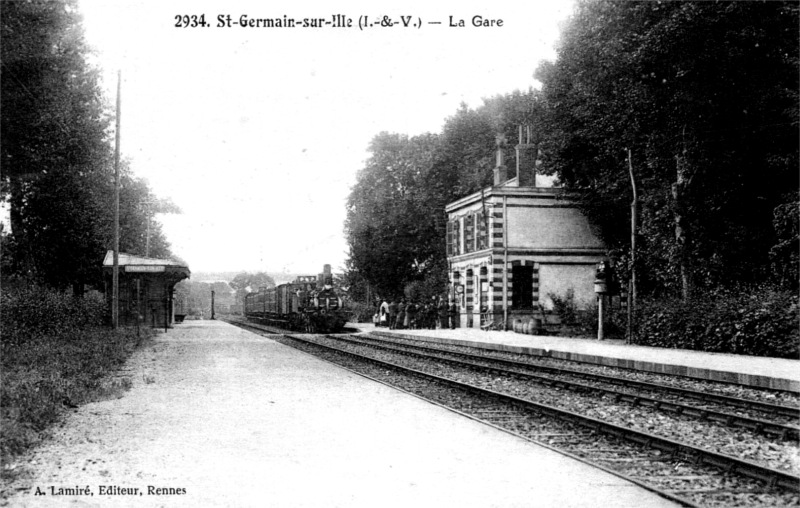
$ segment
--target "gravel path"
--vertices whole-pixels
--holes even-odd
[[[537,505],[628,507],[632,506],[665,507],[672,504],[621,480],[376,383],[306,356],[275,342],[220,322],[188,322],[164,335],[132,357],[122,374],[132,377],[133,387],[122,398],[84,405],[72,413],[50,442],[34,452],[24,462],[33,474],[7,487],[16,494],[3,501],[5,506],[192,506],[346,507],[350,508],[454,506],[473,508]],[[587,489],[574,489],[574,479],[579,477]],[[37,489],[47,495],[35,496]]]
[[[216,490],[217,486],[236,484],[228,480],[243,472],[253,458],[251,442],[268,437],[259,435],[258,418],[263,417],[269,401],[269,387],[252,388],[259,385],[257,363],[275,344],[234,330],[230,333],[242,336],[227,341],[207,340],[213,330],[200,324],[182,326],[180,332],[172,331],[133,356],[121,374],[130,376],[134,387],[120,399],[89,404],[80,407],[55,434],[52,441],[35,452],[28,463],[34,470],[34,477],[11,487],[16,490],[26,486],[31,488],[8,500],[10,506],[62,506],[66,504],[80,506],[112,503],[124,506],[144,502],[155,505],[192,506],[197,504],[196,492]],[[101,495],[100,486],[138,488],[139,498],[124,494]],[[81,489],[90,486],[92,495],[57,496],[59,489]],[[222,491],[211,497],[232,498],[239,493]],[[150,486],[168,493],[147,494]],[[259,407],[259,411],[241,411],[242,407]],[[48,495],[36,497],[37,488]],[[248,354],[240,354],[246,347]]]

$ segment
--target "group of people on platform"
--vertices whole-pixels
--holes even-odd
[[[382,300],[373,319],[376,326],[383,326],[392,329],[444,329],[448,328],[455,329],[457,326],[456,322],[458,314],[455,302],[447,303],[443,297],[433,297],[430,303],[418,303],[411,300],[407,301],[404,299],[387,301],[386,299]]]

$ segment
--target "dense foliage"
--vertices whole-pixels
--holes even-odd
[[[433,136],[410,138],[395,134],[382,133],[373,140],[370,149],[372,155],[358,175],[358,180],[348,202],[347,230],[350,240],[349,270],[360,274],[372,283],[379,294],[401,295],[404,283],[424,275],[432,270],[438,244],[437,223],[444,221],[441,213],[429,213],[423,182],[432,165],[431,157],[437,138]]]
[[[643,345],[751,355],[790,358],[800,358],[800,308],[798,304],[798,296],[795,292],[767,286],[758,288],[746,287],[729,290],[720,290],[704,298],[686,302],[676,299],[644,300],[641,311],[642,318],[637,342]]]
[[[5,287],[0,297],[0,338],[0,358],[3,376],[0,380],[0,455],[3,461],[3,475],[9,472],[5,466],[16,455],[41,440],[50,425],[57,421],[67,407],[116,395],[129,387],[129,381],[114,380],[107,376],[116,370],[138,345],[153,333],[144,328],[138,337],[135,330],[114,332],[104,327],[107,310],[102,295],[89,293],[83,298],[37,286],[17,289]]]
[[[757,282],[770,278],[770,264],[779,263],[782,269],[797,274],[797,235],[782,238],[795,246],[769,253],[781,240],[773,226],[773,214],[788,204],[783,216],[797,217],[798,191],[798,8],[797,2],[638,2],[605,0],[581,2],[564,30],[556,62],[542,65],[536,73],[542,81],[546,110],[542,141],[547,169],[558,174],[564,185],[583,194],[583,208],[623,263],[628,257],[631,191],[627,151],[632,151],[631,164],[639,185],[640,207],[640,291],[689,298],[695,290],[711,289],[728,283]]]
[[[101,275],[100,267],[106,250],[112,248],[114,180],[111,117],[100,88],[98,71],[85,61],[90,52],[84,41],[76,0],[5,2],[0,20],[2,75],[0,94],[3,141],[0,145],[0,163],[3,169],[0,198],[8,203],[11,231],[2,231],[2,267],[4,276],[19,275],[62,288],[72,286],[79,294],[85,284],[97,284]],[[169,247],[157,223],[152,220],[154,213],[177,212],[173,204],[155,198],[144,181],[134,177],[126,166],[122,165],[120,188],[120,250],[133,254],[169,257]]]
[[[798,157],[800,150],[798,95],[799,46],[797,36],[800,5],[790,2],[635,2],[604,0],[581,2],[564,31],[556,62],[541,65],[536,74],[542,80],[545,109],[542,143],[546,169],[557,174],[564,185],[582,196],[582,207],[623,269],[618,271],[625,279],[630,265],[631,171],[638,186],[637,290],[646,299],[637,311],[639,344],[758,355],[797,357],[797,305],[800,204],[798,197]]]

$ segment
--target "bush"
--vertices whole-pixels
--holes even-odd
[[[548,296],[553,303],[553,310],[559,318],[562,324],[575,324],[577,317],[577,307],[574,296],[574,290],[570,287],[563,298],[553,293],[548,293]]]
[[[99,293],[93,292],[82,298],[77,298],[68,293],[55,291],[36,285],[32,285],[3,292],[0,296],[0,308],[3,312],[0,327],[3,343],[25,341],[33,337],[46,336],[54,337],[72,333],[76,330],[89,326],[101,326],[106,320],[107,309],[104,299]]]
[[[3,375],[0,381],[0,455],[5,463],[35,444],[44,436],[51,425],[59,420],[66,404],[79,404],[115,395],[130,386],[130,381],[110,380],[108,376],[116,370],[151,331],[143,329],[141,338],[132,330],[113,331],[102,326],[105,321],[105,303],[100,295],[92,295],[82,298],[34,286],[5,292],[0,297],[0,311],[3,317],[0,332],[0,349]]]
[[[641,301],[639,308],[639,329],[636,342],[643,345],[671,348],[679,348],[715,352],[787,358],[798,358],[800,354],[800,333],[798,329],[798,295],[788,291],[769,286],[754,288],[740,288],[736,290],[719,290],[706,293],[687,302],[668,300]]]
[[[349,321],[356,323],[372,323],[372,318],[376,311],[376,306],[360,302],[348,301],[345,306],[350,315]]]
[[[412,301],[416,303],[425,303],[430,302],[435,298],[446,297],[446,287],[437,279],[432,276],[421,281],[415,281],[407,283],[404,288],[404,295],[407,301]]]

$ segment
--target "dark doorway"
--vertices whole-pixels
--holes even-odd
[[[533,306],[533,266],[520,266],[512,266],[512,309],[531,309]]]

